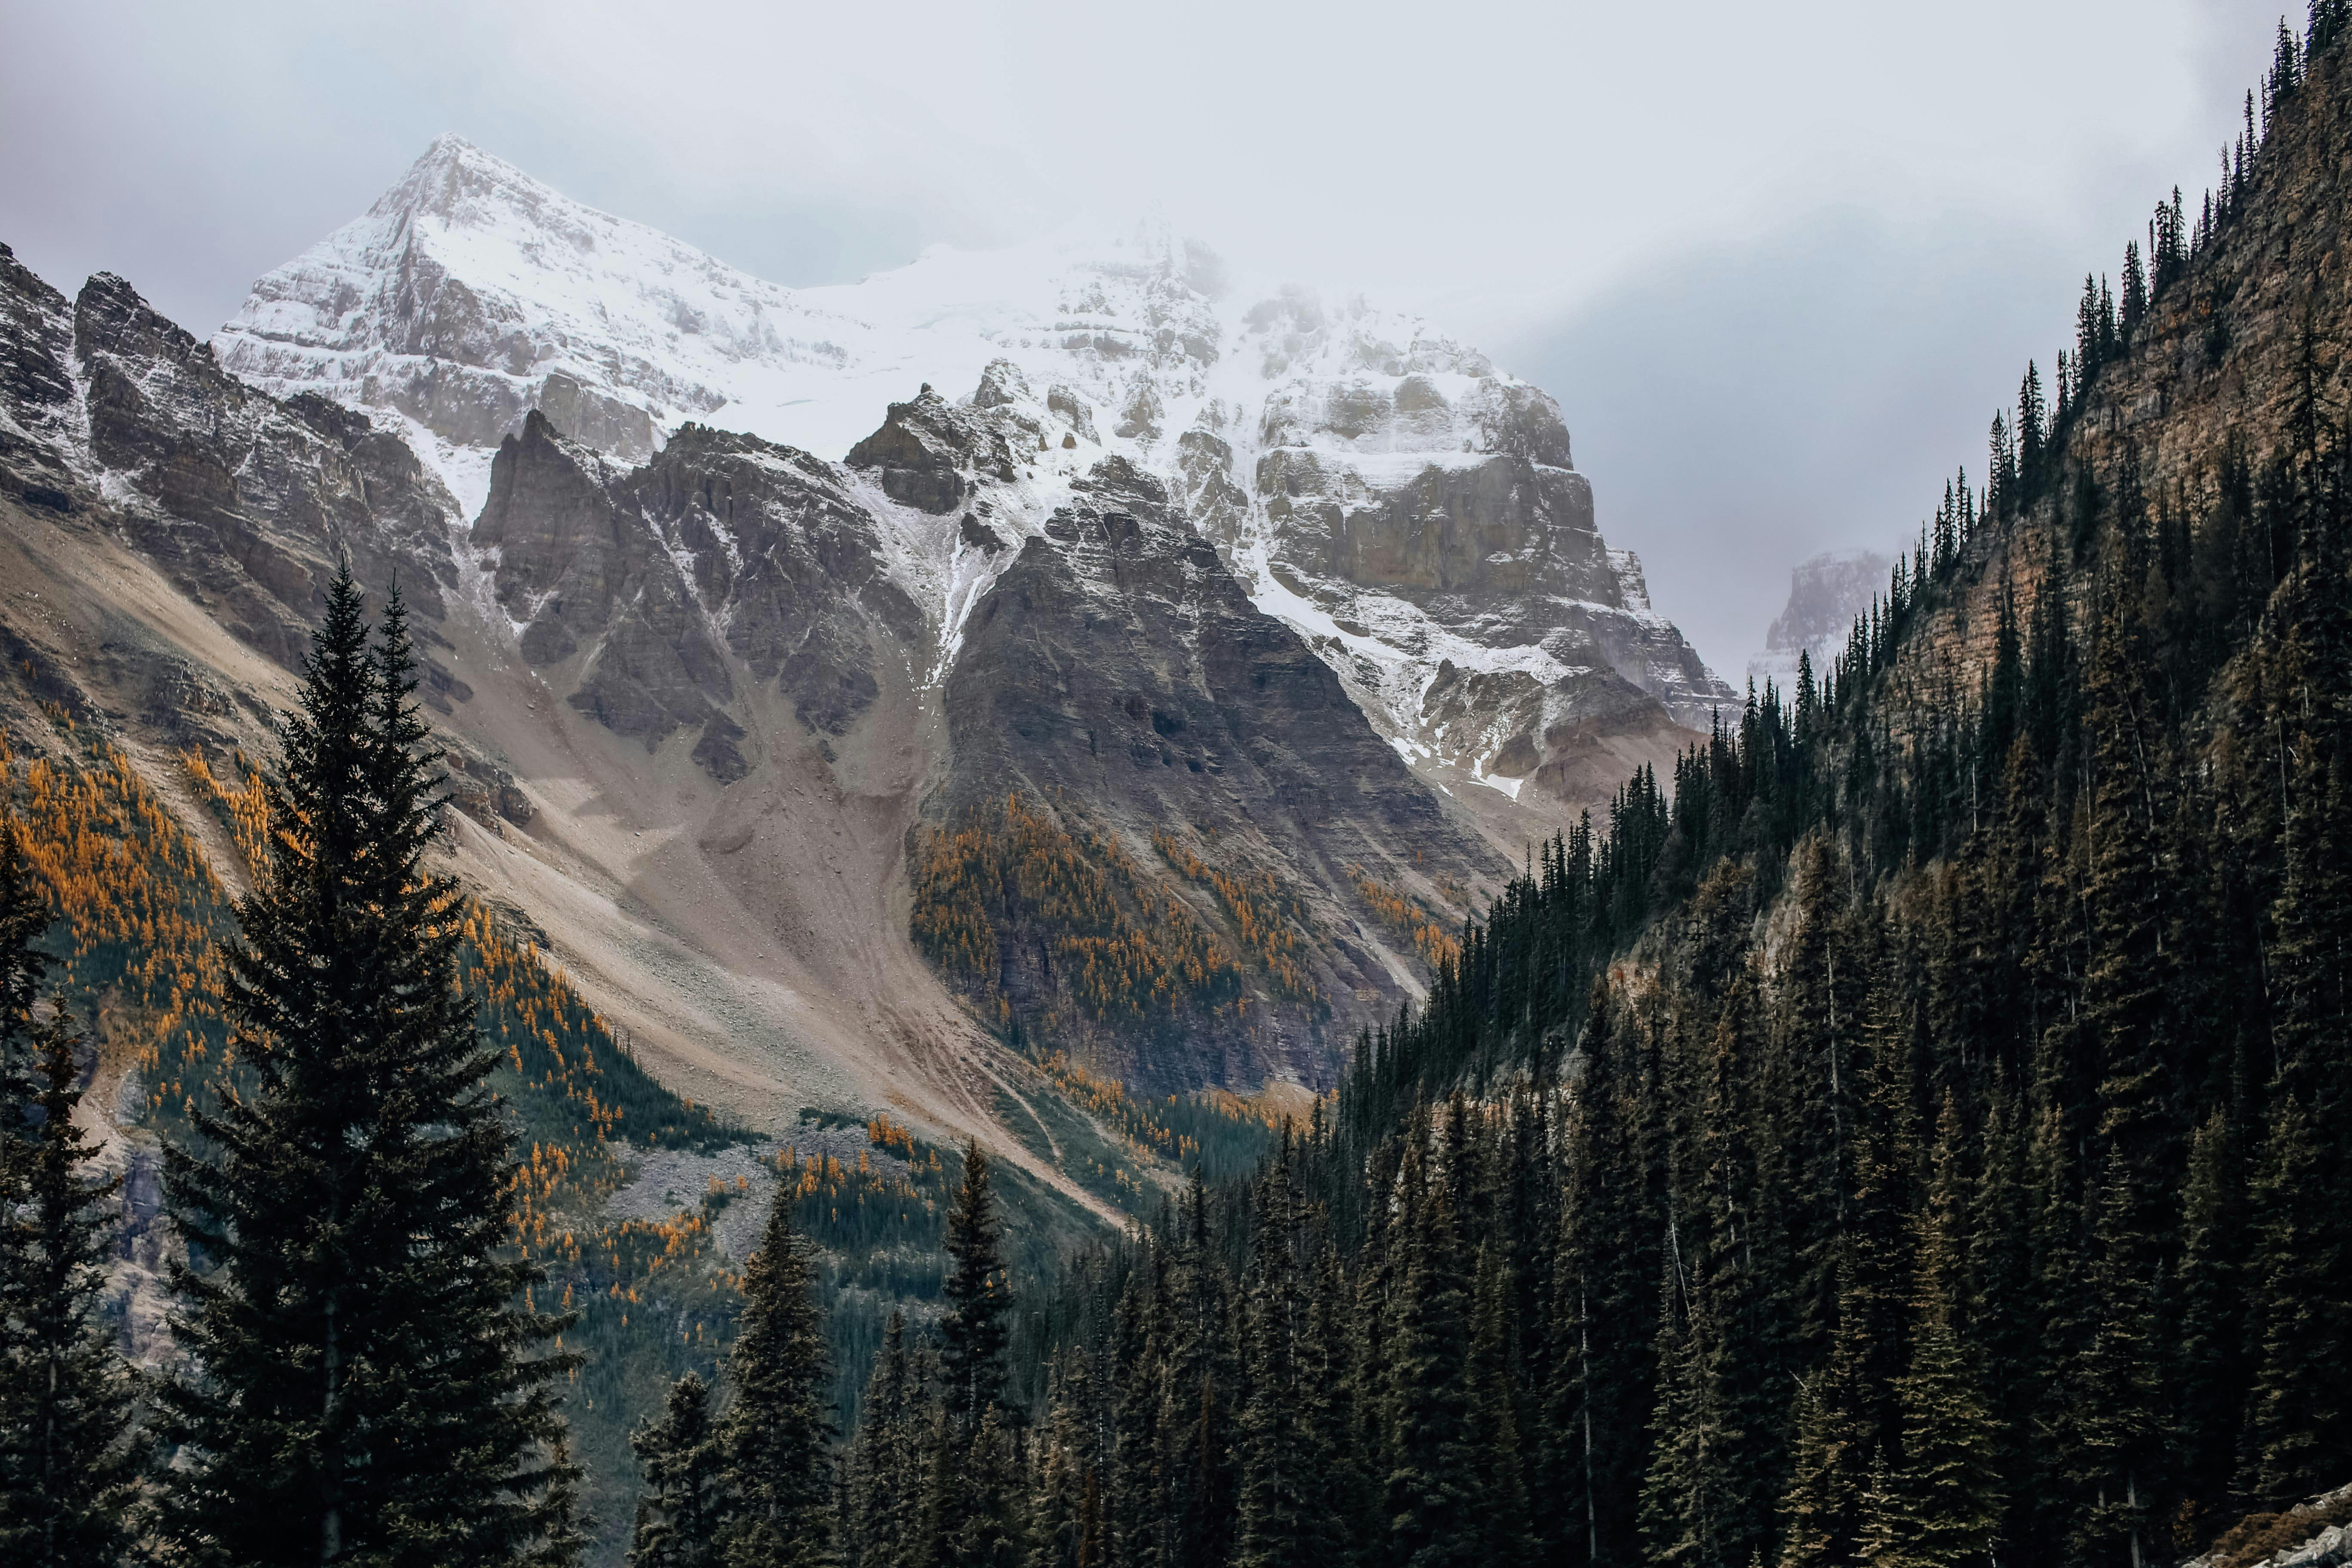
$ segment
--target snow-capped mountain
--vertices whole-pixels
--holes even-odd
[[[394,416],[472,518],[488,497],[490,455],[537,407],[570,442],[629,464],[646,460],[688,423],[740,431],[837,460],[873,431],[885,405],[937,385],[968,416],[1009,416],[990,527],[1028,537],[1100,460],[1116,455],[1161,480],[1263,610],[1295,626],[1416,771],[1505,821],[1496,837],[1516,843],[1521,807],[1580,805],[1732,694],[1647,601],[1638,560],[1605,547],[1554,402],[1416,317],[1286,289],[1242,289],[1207,248],[1148,225],[1120,234],[1077,229],[996,252],[931,249],[911,265],[846,286],[790,289],[750,277],[654,230],[583,207],[466,142],[445,136],[364,216],[268,277],[212,342],[226,369],[283,397],[305,391]],[[932,624],[944,680],[963,615],[1009,559],[968,546],[969,532],[915,506],[881,546],[892,574]]]

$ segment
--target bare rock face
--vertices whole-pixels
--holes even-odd
[[[24,502],[55,511],[70,510],[77,480],[66,454],[80,417],[79,398],[72,376],[72,308],[63,296],[16,261],[10,248],[0,244],[0,483]]]
[[[1001,420],[982,419],[943,398],[925,384],[916,401],[890,405],[886,424],[850,450],[845,460],[850,468],[877,470],[882,489],[893,500],[934,514],[952,513],[963,504],[982,475],[1009,482],[1014,478],[1015,452]],[[980,393],[992,400],[976,405],[980,409],[992,409],[1011,400],[1001,378],[983,380]]]
[[[281,394],[299,387],[402,416],[453,447],[488,451],[537,407],[572,442],[626,466],[644,463],[688,421],[719,425],[845,460],[894,504],[942,519],[974,511],[983,489],[1030,474],[1052,489],[1114,453],[1157,476],[1263,610],[1299,630],[1413,767],[1440,790],[1495,778],[1493,750],[1454,751],[1449,741],[1514,727],[1424,714],[1420,700],[1440,666],[1521,673],[1572,702],[1585,671],[1605,669],[1657,701],[1665,750],[1734,697],[1640,591],[1638,564],[1604,546],[1556,403],[1418,317],[1292,287],[1249,294],[1208,249],[1153,224],[1069,234],[992,259],[983,272],[945,249],[862,285],[794,291],[744,275],[669,237],[575,203],[479,149],[443,137],[369,212],[266,278],[215,340],[231,368]],[[1540,790],[1498,795],[1494,838],[1509,848],[1593,800],[1553,802]],[[982,367],[969,397],[924,393],[874,426],[878,385],[914,364],[940,384]]]
[[[475,543],[499,551],[495,593],[521,629],[520,650],[535,667],[577,667],[568,701],[581,711],[655,751],[681,728],[699,731],[694,759],[723,784],[751,768],[735,743],[746,731],[727,708],[737,698],[737,670],[791,697],[796,719],[813,731],[839,736],[875,701],[877,637],[915,641],[923,632],[919,611],[885,573],[872,520],[850,500],[830,465],[750,437],[687,426],[651,463],[626,470],[568,438],[535,411],[520,435],[502,442]]]
[[[0,263],[0,467],[7,492],[48,512],[105,521],[242,640],[289,668],[299,662],[337,560],[348,557],[364,586],[378,596],[397,582],[429,646],[447,611],[443,595],[455,580],[449,495],[404,442],[360,414],[314,395],[278,401],[223,372],[210,349],[152,310],[126,281],[105,273],[90,279],[72,305],[6,256]],[[426,670],[425,699],[443,709],[468,695],[466,686],[436,663]]]
[[[1329,668],[1289,626],[1262,613],[1155,478],[1119,458],[1098,463],[1072,504],[1055,510],[973,610],[945,695],[953,770],[941,813],[949,817],[1013,793],[1059,812],[1075,831],[1117,837],[1145,866],[1157,865],[1155,833],[1199,849],[1224,875],[1277,889],[1298,902],[1305,963],[1322,1005],[1271,994],[1254,1020],[1187,1020],[1181,1042],[1130,1036],[1101,1043],[1147,1082],[1247,1079],[1272,1071],[1322,1082],[1333,1059],[1332,1020],[1342,1033],[1402,998],[1395,975],[1372,955],[1359,877],[1405,882],[1414,859],[1456,879],[1488,879],[1503,869],[1492,853],[1372,730]],[[1056,979],[1045,947],[1007,931],[1002,989],[1016,1010],[1033,1014],[1054,1005]]]

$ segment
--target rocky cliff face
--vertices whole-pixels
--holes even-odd
[[[1507,761],[1604,718],[1646,760],[1663,760],[1732,694],[1647,601],[1636,560],[1607,548],[1594,525],[1592,497],[1551,399],[1414,318],[1354,302],[1330,309],[1307,289],[1244,289],[1209,251],[1160,232],[1076,233],[987,256],[933,250],[908,268],[844,288],[786,290],[739,274],[664,236],[583,207],[464,142],[444,138],[370,213],[267,279],[215,341],[226,364],[280,395],[305,389],[396,416],[471,510],[487,481],[486,456],[536,407],[574,444],[634,465],[689,421],[742,430],[873,471],[891,501],[936,515],[959,515],[966,498],[943,455],[993,426],[984,416],[1019,401],[1035,418],[971,471],[1003,483],[1033,465],[1066,480],[1113,454],[1158,477],[1262,609],[1297,628],[1413,768],[1440,788],[1465,795],[1497,842],[1511,847],[1608,793],[1558,795],[1568,780],[1607,779],[1627,757],[1587,750],[1573,769],[1510,773]],[[1510,712],[1466,713],[1471,689],[1444,679],[1448,667],[1517,677]],[[874,412],[918,380],[975,392],[874,429]],[[917,598],[952,566],[931,560],[901,575]],[[1544,727],[1527,728],[1523,689],[1543,691]],[[1621,686],[1654,700],[1635,720]]]
[[[142,710],[100,682],[59,678],[68,711],[155,741],[254,748],[268,701],[236,702],[250,657],[291,669],[336,560],[347,554],[371,591],[400,582],[436,654],[431,690],[451,727],[453,798],[480,828],[485,880],[529,847],[549,881],[509,900],[542,930],[571,928],[570,956],[585,969],[663,931],[709,952],[740,940],[792,958],[795,995],[840,1016],[856,996],[887,1013],[909,998],[875,994],[877,945],[912,959],[902,857],[1010,798],[1119,873],[1113,922],[1160,909],[1219,979],[1199,1004],[1090,1012],[1063,959],[1084,936],[1063,910],[1004,918],[1003,973],[961,987],[986,1022],[1023,1026],[1160,1085],[1327,1079],[1353,1026],[1393,1011],[1428,972],[1400,898],[1434,931],[1502,868],[1465,816],[1415,778],[1295,631],[1265,613],[1152,474],[1077,436],[1089,409],[1000,361],[959,401],[929,390],[893,405],[842,466],[750,436],[685,424],[643,461],[624,462],[532,409],[493,455],[478,516],[460,522],[436,471],[369,416],[307,391],[281,400],[240,382],[117,279],[95,279],[73,306],[19,269],[9,275],[5,471],[21,542],[64,559],[124,543],[176,598],[139,633],[158,698]],[[212,716],[205,725],[152,723],[160,706]],[[698,928],[731,908],[740,936]],[[881,1027],[935,1033],[933,1015]],[[635,821],[615,855],[610,821]],[[635,853],[652,824],[666,848]]]
[[[1606,547],[1552,401],[1412,318],[1230,288],[1213,257],[1161,235],[1065,237],[1005,257],[940,254],[855,289],[784,291],[571,202],[457,142],[442,142],[366,216],[268,279],[210,347],[154,315],[121,279],[96,278],[73,303],[9,270],[0,458],[16,512],[119,540],[184,603],[151,626],[224,743],[267,704],[236,704],[247,654],[290,668],[338,557],[378,594],[396,579],[419,614],[484,876],[646,1017],[710,1012],[717,989],[677,991],[698,964],[778,973],[777,1053],[830,1082],[889,1059],[940,1069],[942,1041],[971,1035],[938,987],[908,986],[932,852],[1009,804],[1108,889],[1087,913],[1026,894],[1016,865],[982,917],[994,967],[939,970],[985,1025],[1047,1034],[1159,1084],[1327,1079],[1345,1036],[1412,995],[1464,907],[1513,851],[1671,750],[1723,690],[1647,602],[1636,561]],[[727,1067],[681,1036],[679,1060]]]
[[[222,371],[210,348],[151,310],[125,280],[101,273],[70,303],[0,249],[0,352],[8,368],[0,414],[0,486],[26,504],[75,526],[111,528],[238,639],[289,669],[299,660],[336,561],[344,555],[379,594],[397,579],[430,649],[457,577],[450,540],[456,505],[404,441],[354,410],[311,394],[279,402]],[[428,671],[427,699],[444,712],[468,689],[436,655]]]
[[[1189,899],[1205,926],[1248,924],[1216,877],[1263,893],[1297,944],[1297,973],[1270,985],[1254,972],[1246,992],[1257,1005],[1183,1019],[1181,1042],[1135,1030],[1116,1056],[1146,1082],[1180,1084],[1197,1078],[1205,1047],[1219,1077],[1322,1082],[1340,1037],[1396,995],[1412,950],[1365,900],[1366,883],[1432,887],[1431,878],[1485,878],[1498,868],[1467,824],[1410,773],[1294,629],[1257,611],[1205,538],[1187,525],[1157,479],[1120,458],[1105,458],[1051,511],[973,607],[944,694],[954,772],[941,804],[948,822],[1013,794],[1041,804],[1078,833],[1123,844],[1159,896]],[[1049,930],[1006,928],[993,990],[1030,1018],[1058,1010],[1088,1035],[1055,971]],[[1236,956],[1251,956],[1253,934],[1230,928]]]
[[[688,426],[651,463],[625,470],[562,435],[536,411],[497,454],[488,500],[470,542],[490,555],[497,600],[517,628],[520,652],[535,668],[562,670],[571,706],[654,752],[682,728],[696,733],[691,757],[719,784],[734,782],[756,765],[740,748],[748,731],[730,711],[740,679],[780,692],[807,730],[837,737],[859,719],[879,694],[875,665],[887,646],[905,662],[926,634],[920,612],[885,573],[873,520],[848,497],[830,466],[751,437]]]
[[[2240,207],[2221,237],[2192,257],[2184,274],[2158,294],[2120,355],[2101,368],[2067,434],[2068,487],[2036,508],[2037,528],[1980,531],[1974,548],[1993,562],[1959,602],[1940,613],[1932,635],[1916,638],[1905,671],[1924,725],[1948,692],[1978,689],[1993,659],[2003,595],[2023,606],[2044,590],[2053,558],[2077,627],[2086,625],[2097,585],[2075,563],[2090,544],[2084,495],[2116,497],[2130,488],[2203,531],[2250,499],[2227,492],[2233,471],[2245,481],[2300,442],[2304,408],[2335,419],[2352,403],[2352,283],[2342,265],[2352,178],[2341,149],[2352,142],[2352,66],[2336,50],[2318,59],[2293,98],[2276,110],[2247,169]]]

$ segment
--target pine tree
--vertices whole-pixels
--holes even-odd
[[[371,1562],[456,1568],[539,1554],[563,1527],[571,1470],[553,1452],[562,1431],[550,1388],[575,1362],[539,1351],[564,1324],[519,1304],[537,1268],[505,1258],[511,1135],[484,1080],[492,1062],[456,976],[458,889],[424,867],[441,805],[414,702],[415,662],[396,595],[371,651],[358,588],[346,567],[337,574],[268,794],[269,840],[254,894],[242,901],[226,1005],[257,1089],[194,1120],[198,1142],[166,1151],[166,1196],[194,1260],[173,1275],[188,1308],[174,1327],[194,1372],[162,1387],[163,1436],[182,1446],[165,1495],[165,1532],[186,1551],[252,1564]]]
[[[1993,1562],[2001,1510],[1997,1425],[1980,1392],[1974,1358],[1962,1340],[1960,1305],[1965,1297],[1966,1242],[1960,1190],[1958,1121],[1949,1099],[1941,1116],[1928,1203],[1923,1212],[1912,1309],[1913,1329],[1908,1368],[1897,1384],[1900,1459],[1878,1482],[1870,1559],[1875,1568],[1985,1568]]]
[[[1010,1305],[1009,1286],[999,1238],[987,1158],[975,1142],[966,1142],[961,1185],[947,1226],[944,1245],[950,1263],[943,1288],[947,1310],[941,1322],[944,1409],[968,1445],[987,1409],[1003,1403],[1004,1376],[1003,1357],[1008,1333],[1004,1319]]]
[[[2256,1372],[2250,1395],[2243,1489],[2257,1505],[2278,1510],[2339,1483],[2351,1411],[2345,1395],[2345,1263],[2327,1230],[2315,1236],[2305,1197],[2326,1180],[2313,1125],[2292,1094],[2284,1099],[2273,1121],[2252,1194],[2255,1220],[2254,1292],[2261,1326]]]
[[[1469,1314],[1461,1268],[1463,1239],[1445,1173],[1431,1173],[1426,1152],[1428,1121],[1425,1112],[1410,1126],[1401,1169],[1399,1211],[1395,1221],[1404,1250],[1399,1269],[1395,1342],[1389,1394],[1394,1455],[1385,1487],[1394,1560],[1409,1568],[1430,1568],[1475,1561],[1476,1534],[1467,1424],[1466,1345]]]
[[[1111,1348],[1117,1393],[1112,1415],[1112,1494],[1109,1513],[1109,1537],[1118,1568],[1165,1568],[1170,1562],[1165,1478],[1160,1468],[1158,1419],[1166,1354],[1166,1305],[1161,1262],[1157,1246],[1150,1246],[1131,1271],[1114,1314]]]
[[[1160,1425],[1160,1461],[1168,1500],[1168,1542],[1173,1563],[1181,1565],[1220,1564],[1230,1551],[1238,1479],[1234,1464],[1237,1336],[1234,1331],[1234,1292],[1213,1226],[1207,1187],[1196,1166],[1182,1203],[1182,1235],[1171,1260],[1169,1334]]]
[[[2076,1525],[2082,1541],[2126,1542],[2135,1559],[2149,1549],[2153,1514],[2164,1480],[2158,1337],[2168,1243],[2176,1233],[2177,1139],[2161,1087],[2169,1058],[2161,910],[2168,894],[2156,846],[2158,763],[2146,721],[2145,647],[2137,605],[2116,600],[2104,619],[2088,680],[2094,767],[2090,825],[2090,952],[2083,998],[2100,1060],[2098,1138],[2103,1160],[2090,1208],[2094,1229],[2089,1285],[2092,1330],[2074,1373],[2072,1463],[2080,1487],[2094,1502]]]
[[[1089,1556],[1087,1496],[1095,1471],[1087,1430],[1089,1400],[1086,1352],[1074,1348],[1064,1352],[1057,1363],[1049,1396],[1050,1413],[1040,1440],[1034,1500],[1030,1511],[1030,1549],[1026,1568],[1082,1568],[1097,1561]],[[1099,1531],[1099,1492],[1092,1527]]]
[[[1542,1460],[1546,1492],[1554,1501],[1549,1535],[1573,1564],[1622,1561],[1637,1549],[1640,1492],[1649,1458],[1656,1365],[1652,1326],[1658,1320],[1663,1226],[1650,1200],[1648,1163],[1640,1120],[1643,1086],[1605,987],[1596,984],[1584,1038],[1582,1072],[1567,1121],[1560,1230],[1554,1268],[1552,1379]]]
[[[1019,1461],[1006,1413],[1000,1405],[986,1405],[957,1479],[961,1497],[957,1531],[947,1541],[946,1563],[955,1568],[1019,1568],[1026,1553],[1025,1525],[1019,1504],[1022,1493]]]
[[[1280,1157],[1270,1163],[1258,1184],[1252,1268],[1244,1300],[1244,1394],[1239,1420],[1239,1503],[1234,1563],[1238,1568],[1273,1568],[1308,1561],[1316,1548],[1306,1436],[1300,1426],[1305,1405],[1297,1357],[1306,1312],[1295,1259],[1297,1220],[1290,1178],[1287,1127]]]
[[[729,1512],[721,1458],[715,1437],[711,1389],[699,1376],[690,1372],[673,1385],[661,1417],[646,1423],[631,1436],[631,1445],[643,1470],[646,1485],[636,1509],[628,1562],[631,1568],[718,1568],[718,1542]]]
[[[91,1147],[72,1119],[80,1100],[78,1031],[59,1014],[35,1028],[37,1087],[31,1102],[38,1124],[23,1134],[26,1206],[17,1212],[0,1211],[0,1223],[14,1232],[10,1274],[0,1278],[0,1315],[10,1324],[6,1360],[0,1363],[0,1558],[24,1568],[93,1568],[120,1562],[137,1528],[130,1511],[144,1458],[133,1426],[131,1380],[98,1316],[98,1300],[105,1289],[118,1178],[94,1182],[84,1176]]]
[[[721,1560],[730,1568],[815,1568],[838,1561],[831,1444],[835,1427],[827,1399],[831,1373],[824,1321],[815,1301],[814,1265],[806,1246],[793,1227],[792,1205],[781,1190],[743,1279],[743,1304],[727,1367],[730,1401],[715,1436],[730,1515],[721,1537]]]
[[[1309,1486],[1300,1568],[1342,1568],[1360,1560],[1375,1513],[1360,1440],[1365,1369],[1355,1352],[1360,1345],[1337,1248],[1327,1240],[1318,1253],[1313,1273],[1299,1374],[1303,1401],[1302,1422]]]
[[[38,1089],[37,1055],[40,1029],[33,1015],[49,960],[36,944],[50,925],[49,903],[27,858],[23,827],[12,814],[0,815],[0,1216],[14,1215],[28,1199],[32,1167],[38,1144],[33,1107]],[[13,1366],[23,1352],[19,1342],[26,1326],[4,1294],[15,1284],[29,1279],[34,1262],[26,1253],[30,1233],[24,1226],[0,1221],[0,1367]],[[11,1414],[11,1394],[24,1386],[13,1378],[0,1384],[0,1434],[15,1430],[18,1417]],[[14,1492],[24,1484],[0,1471],[0,1484]]]
[[[1475,1272],[1469,1364],[1468,1428],[1477,1516],[1476,1560],[1485,1563],[1526,1562],[1533,1552],[1533,1538],[1522,1442],[1515,1404],[1508,1325],[1511,1284],[1498,1241],[1482,1245]]]
[[[862,1402],[860,1421],[847,1456],[845,1519],[846,1553],[854,1568],[913,1568],[909,1552],[914,1531],[913,1508],[919,1493],[922,1468],[919,1447],[920,1394],[915,1364],[905,1342],[904,1314],[895,1310],[886,1323],[883,1343],[877,1354]]]
[[[2245,1175],[2233,1129],[2225,1111],[2217,1109],[2198,1132],[2192,1145],[2184,1199],[2184,1238],[2179,1268],[2179,1397],[2181,1468],[2190,1507],[2190,1538],[2200,1544],[2212,1537],[2230,1509],[2237,1448],[2245,1427],[2246,1392],[2252,1373],[2247,1348]]]

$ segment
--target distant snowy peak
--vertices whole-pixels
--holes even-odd
[[[362,217],[267,277],[213,342],[226,367],[280,396],[306,391],[395,416],[472,518],[488,495],[491,453],[537,409],[572,443],[641,465],[688,425],[742,432],[840,463],[921,393],[1000,425],[1010,447],[969,478],[992,493],[994,530],[1031,537],[1098,462],[1117,457],[1156,477],[1265,611],[1308,635],[1381,731],[1402,749],[1486,784],[1595,701],[1654,700],[1657,724],[1697,724],[1731,693],[1647,600],[1637,561],[1603,542],[1556,402],[1414,314],[1239,281],[1213,252],[1159,224],[1074,226],[1030,243],[983,252],[933,246],[908,266],[845,285],[792,289],[752,278],[657,231],[588,208],[455,137],[444,137]],[[894,578],[927,609],[945,672],[970,595],[1002,563],[967,559],[968,531],[949,520],[887,524],[880,536]],[[932,497],[946,464],[918,437],[955,422],[929,404],[896,437],[908,493]],[[1507,675],[1517,719],[1497,717],[1488,689]],[[1523,805],[1517,783],[1493,786]]]
[[[799,303],[793,291],[741,273],[660,232],[587,208],[456,137],[444,136],[363,216],[257,282],[242,310],[214,340],[225,366],[269,391],[320,390],[349,403],[396,410],[457,446],[493,447],[538,406],[580,440],[625,458],[643,458],[680,422],[714,416],[784,368],[812,364],[837,373],[858,327]]]
[[[1867,612],[1874,595],[1885,592],[1894,564],[1893,558],[1865,550],[1850,550],[1816,555],[1792,569],[1790,596],[1768,632],[1765,648],[1749,660],[1748,676],[1759,687],[1768,679],[1788,689],[1797,678],[1801,656],[1809,656],[1816,674],[1843,650],[1856,617]]]

